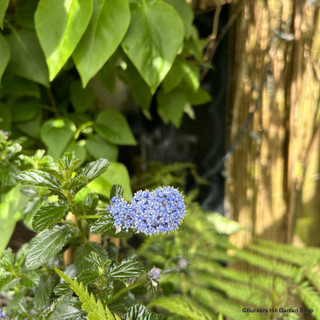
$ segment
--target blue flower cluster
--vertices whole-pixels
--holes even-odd
[[[151,191],[147,190],[143,191],[139,191],[135,193],[131,203],[126,202],[124,199],[117,196],[111,199],[111,205],[107,209],[113,216],[116,228],[120,231],[122,228],[126,230],[135,228],[138,233],[143,233],[147,235],[152,235],[169,232],[177,229],[186,213],[183,196],[178,189],[171,187],[161,187]]]
[[[0,319],[2,319],[6,318],[6,312],[2,310],[4,309],[0,308]]]

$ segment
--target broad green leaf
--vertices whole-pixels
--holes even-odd
[[[23,210],[27,202],[28,198],[20,193],[20,187],[21,186],[17,185],[12,188],[9,192],[5,194],[1,194],[0,213],[0,235],[1,233],[0,242],[0,253],[5,249],[11,237],[14,230],[16,224],[18,220],[22,218]]]
[[[22,122],[15,124],[24,134],[33,138],[38,139],[40,138],[40,133],[42,118],[42,112],[40,111],[39,110],[35,118],[31,120],[26,122]]]
[[[188,38],[191,34],[192,26],[192,22],[194,17],[193,15],[193,11],[191,5],[184,0],[163,0],[167,3],[174,7],[180,16],[182,20],[184,25],[184,29],[185,37]]]
[[[47,64],[49,68],[50,81],[52,81],[72,54],[74,50],[79,42],[87,27],[91,17],[93,4],[92,0],[40,0],[39,4],[35,13],[35,25],[37,34],[46,57]]]
[[[124,50],[150,88],[153,95],[156,89],[168,72],[180,48],[181,48],[184,35],[184,30],[183,23],[179,15],[173,7],[160,0],[148,1],[139,0],[131,4],[131,23],[127,33],[122,43],[122,46]]]
[[[10,0],[2,0],[0,3],[0,28],[3,29],[3,22],[5,14],[9,4]],[[1,49],[0,52],[2,52]]]
[[[80,74],[83,86],[84,88],[89,81],[102,67],[118,47],[128,28],[130,19],[130,12],[128,2],[127,0],[119,0],[115,1],[109,0],[94,0],[93,5],[93,12],[91,20],[85,33],[84,34],[73,55],[76,67]]]
[[[40,277],[38,273],[34,271],[28,271],[30,272],[26,273],[22,279],[22,284],[28,288],[33,288],[38,286],[40,281]]]
[[[199,105],[207,103],[211,101],[212,99],[209,93],[206,91],[200,88],[199,90],[195,92],[189,91],[187,93],[187,98],[188,102],[192,105]]]
[[[55,177],[48,173],[38,170],[32,169],[30,170],[24,171],[17,176],[17,181],[21,183],[21,184],[38,186],[39,187],[46,187],[51,189],[58,190],[60,191],[61,185],[61,184]]]
[[[40,132],[42,141],[47,145],[48,149],[48,154],[56,158],[60,157],[68,145],[72,138],[76,130],[76,126],[71,120],[65,119],[50,119],[43,124]]]
[[[19,170],[17,166],[9,162],[1,161],[0,159],[0,182],[4,184],[12,186],[13,185],[16,183],[16,177],[19,173]]]
[[[184,79],[188,86],[195,92],[199,89],[200,81],[199,82],[200,74],[200,69],[195,63],[188,61],[184,61],[182,67],[184,74]]]
[[[170,70],[164,79],[162,84],[163,92],[166,94],[176,87],[180,84],[183,78],[184,73],[183,68],[183,60],[182,62],[180,58],[177,58],[174,62]]]
[[[10,54],[11,56],[10,49],[9,45],[6,40],[1,33],[0,34],[0,53],[1,51],[0,58],[0,82],[1,84],[1,79],[4,72],[10,59]],[[1,3],[0,5],[0,20],[1,18]]]
[[[12,121],[15,122],[25,122],[30,121],[36,117],[40,109],[40,106],[38,101],[34,99],[28,99],[24,98],[23,100],[17,100],[12,104],[10,108],[12,116]]]
[[[73,152],[77,158],[81,160],[82,163],[84,160],[85,162],[87,153],[86,148],[86,140],[82,139],[77,141],[72,140],[65,149],[66,152]]]
[[[157,95],[157,109],[160,116],[165,123],[171,122],[178,128],[180,125],[181,120],[184,113],[184,108],[186,104],[187,100],[185,92],[179,88],[175,88],[167,94],[165,94],[161,90]]]
[[[140,262],[136,260],[133,260],[127,259],[125,260],[120,261],[122,262],[117,262],[111,265],[110,270],[109,268],[108,276],[113,279],[122,280],[126,280],[139,277],[145,270],[144,265]]]
[[[58,253],[67,242],[70,237],[70,230],[65,226],[55,226],[54,228],[49,230],[45,230],[36,235],[30,242],[29,251],[26,258],[26,265],[28,269],[35,269],[46,263],[47,261]]]
[[[10,71],[20,76],[43,85],[47,87],[49,86],[48,77],[48,72],[43,53],[40,47],[37,36],[35,32],[30,30],[19,30],[11,33],[7,38],[11,51],[11,58],[8,67]]]
[[[28,80],[15,75],[11,73],[6,73],[3,78],[1,91],[4,93],[17,97],[25,96],[34,97],[40,99],[40,92],[39,85],[34,82]]]
[[[141,108],[145,110],[149,110],[152,99],[152,96],[149,87],[145,81],[134,66],[130,61],[128,61],[126,71],[125,69],[125,74],[127,78],[127,81],[131,89],[131,93],[133,97],[136,102]]]
[[[96,120],[94,127],[98,134],[106,140],[111,143],[123,145],[136,145],[136,141],[133,135],[125,117],[118,111],[110,109],[100,112]]]
[[[0,129],[6,131],[10,131],[11,127],[12,117],[11,119],[11,114],[9,110],[4,104],[0,102]]]
[[[36,231],[41,231],[45,229],[50,228],[62,218],[68,209],[68,207],[64,202],[60,201],[59,201],[55,203],[48,203],[38,209],[35,213],[33,217],[32,224],[32,228]]]
[[[82,88],[81,83],[80,81],[75,81],[71,83],[70,88],[70,96],[72,105],[76,112],[85,112],[89,107],[93,105],[95,98],[95,93],[92,88],[88,87],[84,89]]]
[[[16,8],[15,17],[16,24],[26,29],[30,29],[34,30],[35,29],[34,22],[34,14],[36,10],[39,0],[18,0]]]
[[[127,201],[132,199],[132,194],[129,174],[127,168],[123,164],[115,162],[111,162],[108,171],[98,178],[93,181],[89,184],[89,188],[93,191],[102,195],[106,197],[109,197],[111,189],[114,184],[118,184],[122,186],[124,190],[124,197]]]
[[[117,74],[116,73],[116,69],[114,65],[111,61],[113,59],[110,59],[100,70],[97,76],[101,83],[111,92],[113,92],[115,88],[116,82],[116,78]]]
[[[78,309],[77,307],[70,303],[70,299],[63,301],[57,306],[57,307],[51,316],[50,319],[59,320],[70,320],[74,319],[74,320],[78,319],[82,319],[84,318],[80,316],[82,316],[84,312],[83,311]],[[79,307],[80,309],[80,304]]]
[[[34,305],[37,309],[41,309],[42,308],[47,304],[52,293],[53,289],[55,285],[55,281],[54,277],[45,275],[42,275],[40,281],[40,282],[35,291],[34,299],[33,301]]]
[[[94,180],[101,175],[106,171],[107,171],[110,164],[108,160],[102,158],[95,161],[89,162],[84,168],[79,171],[78,175],[87,177],[88,181],[92,181]]]
[[[95,158],[105,158],[111,161],[116,161],[118,157],[118,147],[115,145],[107,142],[101,138],[97,135],[93,135],[86,139],[86,147],[89,153]]]

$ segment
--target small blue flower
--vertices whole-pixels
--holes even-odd
[[[148,272],[148,276],[153,280],[157,280],[161,277],[160,272],[161,274],[161,269],[154,267]]]
[[[122,228],[127,230],[131,228],[135,229],[139,233],[143,233],[147,235],[153,235],[173,231],[177,229],[182,220],[185,215],[185,206],[183,197],[179,190],[172,187],[161,187],[151,191],[147,190],[143,191],[139,191],[134,194],[131,204],[122,199],[117,196],[112,198],[111,205],[107,208],[113,216],[115,225],[118,231]]]

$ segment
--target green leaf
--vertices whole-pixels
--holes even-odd
[[[144,271],[145,273],[145,269],[143,264],[137,260],[131,260],[128,259],[112,264],[109,270],[108,275],[110,278],[120,280],[126,280],[139,277]]]
[[[39,110],[35,118],[29,121],[25,122],[21,122],[16,124],[17,128],[23,132],[25,134],[33,138],[38,139],[40,138],[40,133],[42,118],[42,112],[40,111]]]
[[[73,81],[70,86],[70,94],[71,102],[76,112],[85,112],[89,107],[93,105],[95,98],[95,93],[92,88],[88,87],[84,89],[82,88],[81,83],[80,81]]]
[[[38,273],[34,271],[30,271],[24,275],[22,279],[22,284],[28,288],[33,288],[38,286],[40,281],[40,277]]]
[[[28,80],[7,72],[4,76],[2,82],[2,86],[1,90],[3,93],[11,95],[15,97],[27,96],[34,97],[40,99],[40,92],[39,85],[34,82]]]
[[[9,4],[10,0],[2,0],[0,4],[0,28],[3,29],[3,22],[5,14]],[[2,52],[1,49],[0,52]]]
[[[48,87],[49,86],[48,77],[48,72],[43,53],[41,49],[35,32],[30,30],[18,30],[20,31],[15,31],[8,36],[7,39],[10,46],[11,52],[11,59],[9,63],[8,68],[15,74]]]
[[[110,199],[111,199],[116,196],[121,197],[119,198],[123,197],[124,191],[122,186],[120,185],[112,185],[110,192]]]
[[[81,140],[75,141],[76,140],[71,140],[71,141],[68,145],[65,150],[67,152],[71,152],[75,154],[75,156],[83,162],[86,160],[87,151],[86,150],[86,140],[82,139]]]
[[[71,120],[67,119],[50,119],[45,122],[42,126],[40,134],[41,134],[41,138],[48,148],[48,154],[56,158],[60,157],[71,140],[76,130],[76,126]]]
[[[174,7],[180,16],[182,20],[184,25],[184,29],[185,37],[188,38],[191,34],[192,26],[192,22],[194,17],[193,15],[193,11],[191,5],[184,0],[163,0],[167,3]]]
[[[77,280],[73,280],[57,268],[55,266],[55,270],[60,277],[69,284],[71,288],[77,295],[82,303],[82,309],[88,312],[88,320],[114,320],[114,318],[107,317],[102,304],[100,300],[96,300],[92,293],[90,295],[87,289],[85,289],[82,283],[78,284]]]
[[[102,217],[96,220],[92,225],[90,231],[94,234],[108,234],[111,230],[115,231],[114,222],[113,217],[110,215],[112,214],[107,214]]]
[[[183,61],[179,58],[177,58],[174,62],[170,70],[164,79],[162,84],[163,92],[166,94],[176,87],[180,84],[183,78],[184,73],[183,68]]]
[[[109,109],[104,111],[100,112],[96,120],[94,127],[98,134],[109,142],[111,143],[123,145],[136,145],[136,141],[133,135],[125,117],[118,111]]]
[[[111,162],[111,164],[107,172],[89,184],[89,188],[93,191],[106,197],[109,197],[111,189],[114,184],[118,184],[122,186],[124,190],[124,197],[127,201],[132,199],[132,194],[130,182],[130,177],[127,168],[123,164],[115,162]]]
[[[209,93],[206,91],[200,88],[197,92],[188,91],[187,95],[187,99],[190,104],[193,105],[199,105],[207,103],[211,101],[212,99]]]
[[[58,163],[59,161],[61,171],[63,171],[68,172],[68,176],[71,177],[73,172],[80,166],[81,162],[81,160],[76,157],[72,152],[65,152],[61,159],[58,159]]]
[[[0,268],[3,268],[9,271],[11,271],[14,261],[14,255],[11,248],[7,248],[6,250],[1,253],[0,258]]]
[[[41,232],[35,236],[30,243],[29,251],[26,258],[26,265],[28,269],[35,269],[39,267],[45,263],[51,258],[57,254],[67,242],[70,237],[70,233],[69,229],[65,226],[55,226],[54,228],[49,230],[45,230]]]
[[[80,74],[82,81],[83,87],[85,87],[91,78],[97,73],[116,50],[125,34],[128,28],[130,19],[130,12],[128,2],[127,0],[119,0],[115,1],[105,0],[94,0],[93,12],[91,20],[88,27],[76,49],[73,55],[76,67]]]
[[[12,123],[11,114],[9,110],[4,104],[0,102],[0,129],[6,131],[10,131],[11,127],[11,121]]]
[[[86,257],[85,255],[85,259],[89,262],[91,266],[96,268],[97,269],[103,265],[103,262],[101,257],[97,252],[93,251],[91,251]]]
[[[59,201],[55,203],[48,203],[38,209],[35,213],[33,217],[32,224],[32,228],[36,231],[41,231],[45,229],[49,229],[50,228],[60,220],[64,215],[68,209],[68,205],[61,201]]]
[[[52,293],[53,289],[55,285],[55,278],[51,276],[43,275],[42,274],[40,281],[40,282],[35,291],[35,294],[33,302],[35,307],[38,309],[42,308],[47,304]]]
[[[200,68],[195,63],[188,61],[184,61],[182,67],[184,75],[184,79],[188,86],[195,92],[199,89],[200,81],[199,82],[200,74]]]
[[[95,161],[91,162],[90,162],[83,168],[79,171],[78,176],[86,176],[89,182],[94,180],[105,172],[107,171],[108,167],[110,164],[108,160],[102,158]]]
[[[145,306],[143,305],[137,304],[133,304],[128,310],[125,316],[125,319],[136,320],[163,320],[167,318],[163,315],[153,313],[149,312]]]
[[[182,44],[184,33],[183,23],[179,15],[173,7],[159,0],[149,1],[139,0],[131,4],[131,13],[132,17],[130,26],[122,44],[124,50],[150,88],[152,95],[155,91],[168,72]]]
[[[100,244],[93,242],[88,242],[85,244],[83,244],[77,247],[75,253],[75,264],[78,272],[80,273],[85,270],[91,268],[91,263],[87,260],[83,258],[91,253],[94,252],[98,254],[102,260],[103,261],[107,259],[108,255],[106,251]]]
[[[40,109],[40,106],[38,101],[34,99],[28,99],[24,98],[23,100],[17,100],[12,104],[10,108],[12,116],[12,121],[15,122],[25,122],[30,121],[36,117]]]
[[[162,90],[157,94],[158,113],[162,119],[165,123],[171,122],[178,128],[179,128],[184,112],[184,108],[187,102],[186,95],[183,89],[175,88],[167,94],[164,94]]]
[[[101,138],[97,135],[91,135],[86,141],[86,147],[89,153],[95,158],[105,158],[111,161],[116,161],[118,157],[118,148],[116,145],[109,143]]]
[[[0,253],[5,249],[11,237],[15,227],[17,221],[22,218],[23,210],[28,200],[29,199],[20,193],[20,186],[16,185],[7,193],[1,195],[0,212]]]
[[[111,58],[100,70],[97,76],[101,83],[111,92],[113,92],[115,88],[116,82],[116,69],[114,65],[111,60],[113,59]]]
[[[215,229],[218,233],[230,235],[242,229],[241,225],[237,222],[229,219],[219,214],[208,214],[207,217],[208,222],[213,225]]]
[[[49,68],[50,81],[52,81],[61,69],[73,52],[79,42],[87,27],[92,14],[93,4],[92,0],[41,0],[35,13],[35,25],[37,34],[46,57],[47,64]]]
[[[38,186],[39,187],[46,187],[51,189],[58,190],[60,191],[61,185],[61,184],[55,177],[48,173],[40,170],[31,169],[31,170],[24,171],[17,176],[17,181],[21,183],[21,184]]]
[[[0,182],[4,184],[12,186],[13,185],[16,183],[16,178],[19,173],[19,170],[17,166],[9,162],[0,161]]]
[[[4,72],[10,59],[10,54],[11,56],[9,45],[6,40],[0,32],[0,53],[1,51],[0,60],[0,82],[1,84],[1,79]],[[1,19],[1,6],[0,8],[0,21]]]
[[[182,317],[185,317],[189,319],[200,320],[210,320],[211,318],[206,313],[199,309],[192,303],[179,296],[174,296],[176,297],[162,297],[154,300],[148,305],[153,306],[158,306],[164,308],[169,311]]]
[[[73,304],[68,298],[68,300],[62,301],[57,307],[51,316],[50,319],[59,320],[70,320],[74,319],[74,320],[78,319],[82,319],[84,318],[80,316],[82,316],[84,312],[80,310],[76,307],[74,302]]]
[[[26,29],[30,29],[34,30],[35,29],[34,24],[34,14],[36,10],[39,0],[26,0],[20,1],[18,0],[17,7],[16,5],[15,20],[16,24]]]

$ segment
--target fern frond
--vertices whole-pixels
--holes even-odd
[[[306,282],[299,287],[298,288],[298,293],[301,299],[308,308],[313,310],[313,311],[312,315],[318,320],[320,320],[320,300],[319,293],[315,291],[313,287],[309,286],[310,285]]]
[[[193,299],[200,302],[212,307],[217,313],[220,313],[229,318],[235,320],[246,320],[249,318],[252,320],[260,320],[266,318],[261,317],[261,314],[254,313],[250,313],[250,318],[247,313],[243,313],[242,310],[245,306],[229,299],[225,298],[220,294],[216,293],[218,292],[211,291],[205,288],[197,287],[195,283],[191,292]]]
[[[207,313],[200,309],[195,306],[192,302],[188,301],[188,302],[180,296],[177,296],[173,297],[163,297],[156,299],[149,304],[150,305],[161,307],[169,311],[170,312],[178,315],[185,318],[195,320],[211,320],[210,316]]]
[[[96,300],[92,293],[90,295],[87,289],[85,289],[82,283],[79,284],[77,281],[72,279],[57,268],[55,267],[56,272],[63,280],[69,284],[71,289],[76,293],[82,303],[82,309],[88,312],[88,319],[91,320],[115,320],[115,319],[107,307],[106,308],[108,311],[106,316],[104,308],[100,300]]]
[[[209,259],[209,260],[221,262],[231,262],[235,261],[235,258],[227,254],[226,250],[218,248],[214,248],[214,250],[207,251],[203,252],[197,252],[195,256],[196,259],[199,258],[203,260]]]
[[[236,256],[242,260],[254,266],[259,267],[263,269],[282,276],[288,278],[292,279],[296,278],[299,272],[299,268],[296,267],[287,263],[280,262],[276,260],[265,257],[258,254],[249,252],[239,249],[235,249]]]
[[[204,273],[197,274],[197,280],[202,283],[205,283],[207,287],[210,287],[218,290],[239,301],[247,302],[248,303],[257,306],[257,307],[268,306],[272,305],[271,295],[268,291],[260,289],[256,287],[250,286],[249,284],[233,281],[229,281],[210,276]]]

